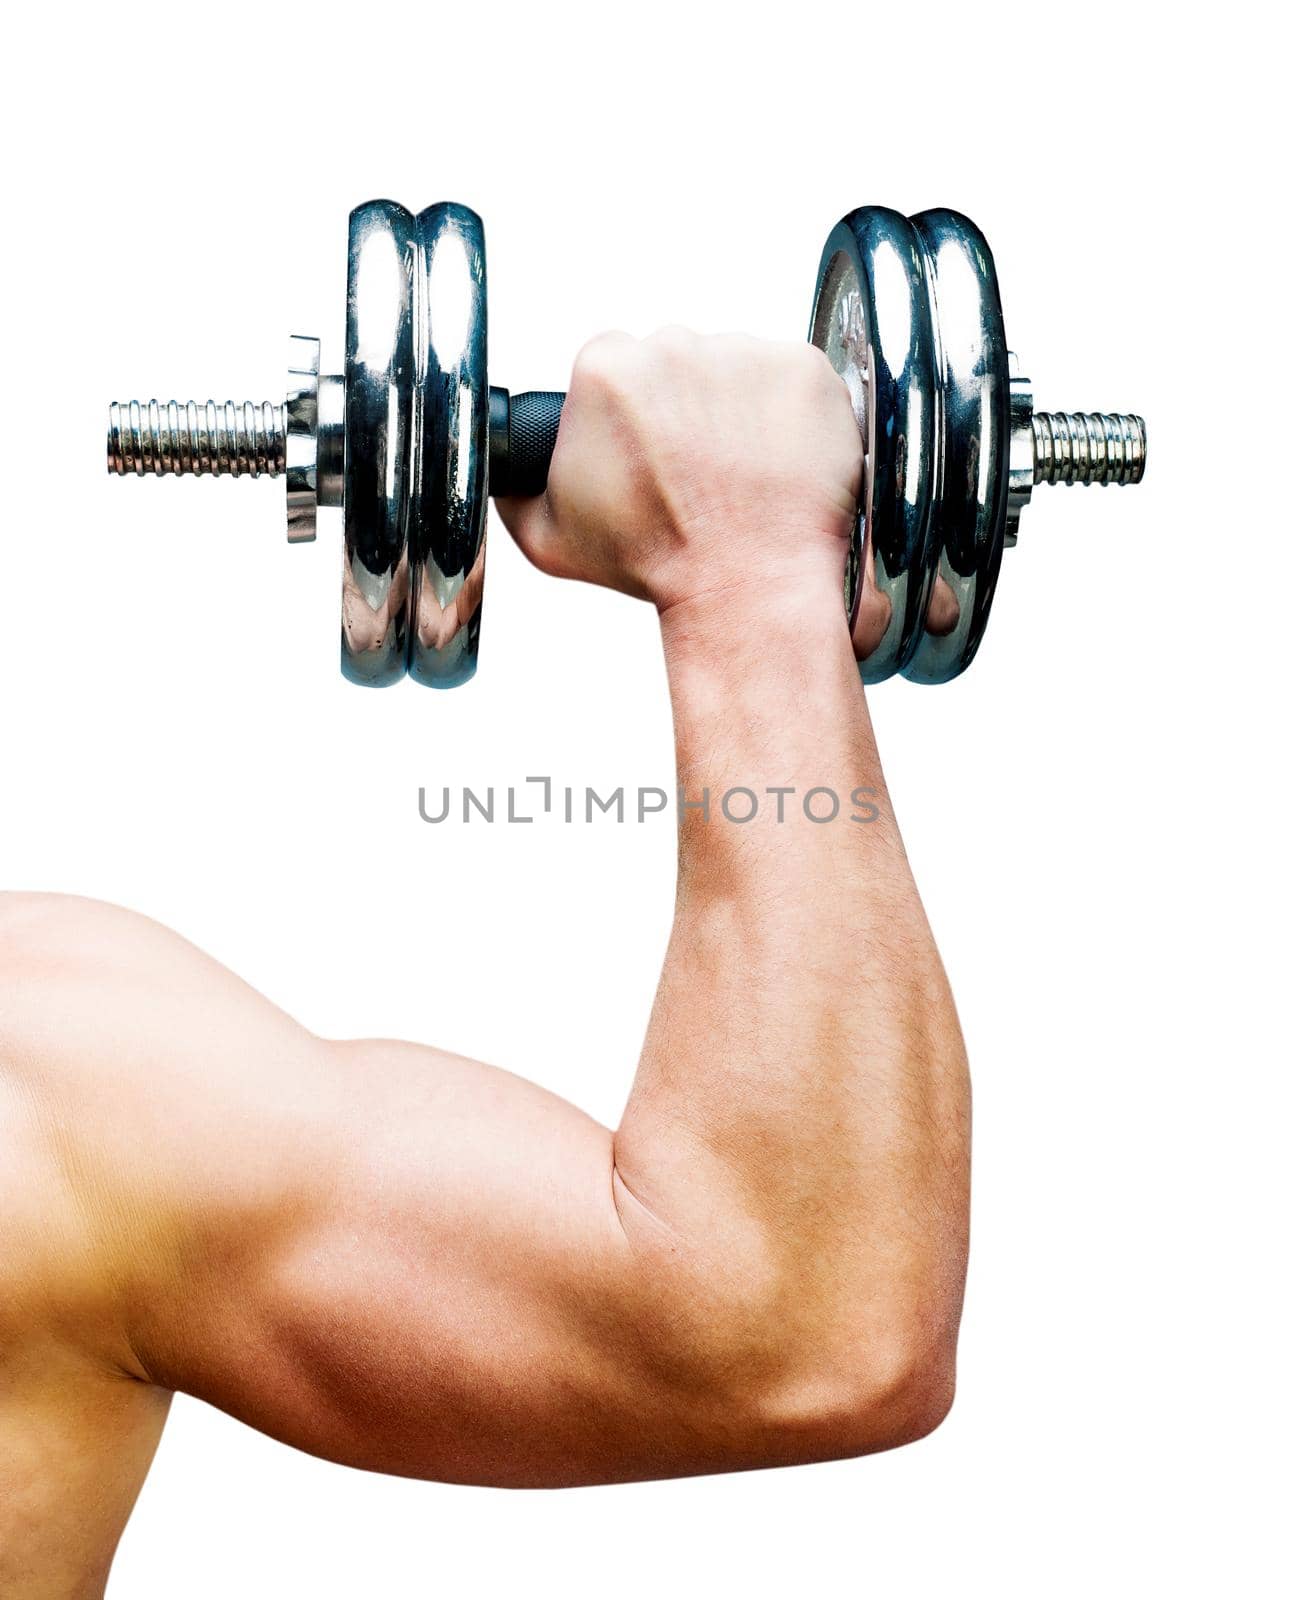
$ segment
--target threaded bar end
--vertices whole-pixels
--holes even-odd
[[[1034,455],[1034,483],[1133,484],[1140,482],[1144,473],[1146,457],[1146,427],[1143,419],[1135,414],[1038,412],[1033,417]]]
[[[283,407],[269,402],[128,401],[110,404],[107,438],[107,470],[116,474],[275,477],[286,470],[286,437]]]

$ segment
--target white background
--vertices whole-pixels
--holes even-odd
[[[417,819],[417,786],[505,784],[538,772],[575,785],[669,784],[672,756],[660,650],[643,606],[536,575],[493,524],[480,677],[460,692],[359,692],[338,673],[339,513],[312,548],[286,548],[281,485],[109,480],[101,440],[109,398],[281,396],[284,334],[320,334],[326,370],[342,357],[346,211],[369,196],[470,202],[488,223],[492,376],[514,388],[563,385],[577,345],[604,326],[804,333],[819,248],[836,217],[863,202],[965,209],[994,244],[1010,334],[1042,406],[1139,409],[1150,421],[1150,471],[1139,490],[1043,489],[1007,562],[980,660],[950,688],[886,684],[872,696],[890,787],[963,1015],[977,1083],[974,1242],[955,1412],[928,1442],[855,1464],[557,1495],[480,1491],[379,1479],[307,1459],[181,1397],[118,1557],[111,1597],[648,1595],[1107,1596],[1283,1594],[1270,1522],[1282,1502],[1284,1326],[1271,1294],[1283,1266],[1283,862],[1284,259],[1280,58],[1251,8],[986,6],[389,7],[363,6],[21,9],[8,18],[0,126],[5,154],[0,883],[92,894],[146,910],[214,953],[320,1032],[413,1036],[520,1069],[612,1121],[624,1099],[670,922],[671,824],[430,828]]]

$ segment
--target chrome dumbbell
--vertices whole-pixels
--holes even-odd
[[[354,682],[380,686],[403,677],[446,688],[472,677],[478,657],[487,497],[541,492],[557,435],[563,395],[545,391],[513,396],[488,384],[486,267],[482,222],[469,208],[445,202],[414,216],[396,203],[374,200],[350,214],[346,351],[344,375],[322,376],[317,339],[292,338],[285,403],[127,402],[110,406],[107,466],[116,474],[286,476],[287,538],[298,543],[315,537],[317,505],[344,507],[345,543],[341,640],[342,670]],[[945,683],[968,667],[984,634],[1003,554],[1037,483],[1139,483],[1145,467],[1146,435],[1141,417],[1114,413],[1034,413],[1031,387],[1008,350],[992,253],[976,226],[958,213],[939,209],[908,218],[885,208],[865,206],[842,220],[827,239],[818,273],[810,335],[846,382],[865,445],[864,489],[845,579],[853,642],[866,682],[901,673],[917,682]]]

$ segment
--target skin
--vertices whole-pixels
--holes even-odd
[[[382,1471],[477,1484],[555,1487],[851,1457],[916,1439],[940,1422],[950,1401],[967,1244],[969,1080],[955,1010],[892,816],[839,595],[860,450],[845,390],[815,350],[667,331],[641,343],[613,334],[586,347],[573,375],[546,496],[500,507],[523,550],[544,570],[641,595],[659,611],[674,713],[679,781],[690,798],[740,785],[873,790],[880,818],[864,826],[810,823],[796,801],[742,824],[691,809],[681,821],[674,929],[630,1098],[615,1132],[508,1072],[409,1043],[317,1039],[172,932],[109,906],[52,897],[0,895],[0,1592],[17,1600],[98,1596],[176,1389],[197,1395],[277,1438],[323,1456]]]

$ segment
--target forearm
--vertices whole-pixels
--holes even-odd
[[[756,598],[673,608],[662,621],[676,728],[678,784],[686,799],[710,804],[683,814],[675,925],[638,1076],[615,1146],[628,1220],[634,1201],[711,1259],[777,1332],[767,1359],[816,1362],[830,1381],[885,1385],[907,1364],[943,1386],[951,1369],[966,1247],[969,1108],[965,1061],[953,1005],[892,816],[837,594],[805,590],[785,601]],[[719,799],[733,789],[751,790],[760,803],[751,821],[730,822]],[[855,823],[865,801],[877,806],[877,820]],[[751,802],[740,793],[729,810],[744,816]]]

